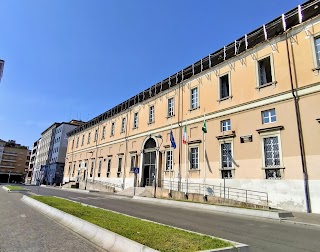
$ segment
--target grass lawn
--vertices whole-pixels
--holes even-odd
[[[184,231],[150,222],[101,209],[94,208],[59,198],[48,196],[31,196],[33,198],[58,209],[75,216],[104,228],[142,244],[157,250],[167,252],[181,252],[206,250],[231,246],[231,244],[221,240]]]
[[[4,186],[7,188],[11,190],[12,191],[22,190],[26,190],[26,189],[20,186]]]

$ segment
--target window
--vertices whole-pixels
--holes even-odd
[[[198,108],[198,89],[197,87],[192,89],[191,90],[191,110],[194,109]]]
[[[149,109],[149,124],[154,122],[154,115],[155,117],[154,112],[154,106],[150,106]]]
[[[94,142],[96,142],[98,138],[98,129],[96,129],[95,132]]]
[[[320,37],[316,37],[318,38],[315,38],[315,45],[316,61],[316,66],[318,66],[319,68],[320,64]]]
[[[122,118],[121,129],[121,133],[124,133],[125,131],[126,118]]]
[[[133,124],[133,128],[138,128],[138,112],[135,112],[134,115]]]
[[[111,167],[111,159],[108,159],[107,168],[107,177],[111,176],[110,175]]]
[[[111,128],[111,136],[114,136],[115,127],[115,123],[113,122],[112,121]]]
[[[199,167],[199,151],[198,147],[191,147],[190,150],[190,169],[198,169]]]
[[[136,155],[132,155],[131,158],[130,167],[130,171],[133,172],[133,170],[136,166]]]
[[[94,163],[94,161],[92,161],[91,166],[90,173],[90,177],[94,176],[93,175]]]
[[[68,171],[68,175],[70,175],[71,171],[71,165],[69,163]]]
[[[75,170],[75,164],[73,165],[72,178],[74,176]]]
[[[103,126],[102,133],[102,139],[105,139],[105,132],[106,126]]]
[[[278,136],[271,136],[269,137],[264,137],[263,139],[264,163],[265,168],[266,179],[281,179],[281,177],[280,168],[276,168],[281,166],[280,165],[280,161],[279,140]]]
[[[276,113],[275,109],[269,109],[271,110],[262,111],[262,123],[265,124],[269,123],[276,122]]]
[[[85,145],[84,144],[85,135],[83,133],[82,137],[81,146]]]
[[[271,60],[270,56],[267,57],[262,59],[258,61],[258,72],[259,82],[259,86],[261,86],[265,84],[273,82],[273,78],[271,64]]]
[[[79,137],[77,137],[76,148],[78,148],[79,142]]]
[[[74,138],[72,141],[72,150],[74,147]]]
[[[230,96],[230,92],[229,79],[229,74],[225,74],[227,75],[224,75],[220,77],[219,78],[219,85],[220,91],[219,89],[220,95],[220,99],[222,99],[226,98]]]
[[[170,117],[174,116],[174,98],[172,97],[173,98],[169,98],[168,101],[168,117]]]
[[[120,178],[121,176],[121,171],[122,161],[122,157],[119,157],[118,162],[118,168],[117,177]]]
[[[171,150],[167,150],[166,153],[166,165],[165,170],[172,170],[172,157],[173,159],[172,155],[172,151]]]
[[[90,144],[91,132],[89,132],[88,135],[87,144]]]
[[[225,120],[221,121],[221,132],[228,131],[232,130],[231,129],[231,124],[230,119]]]
[[[233,158],[232,139],[225,139],[219,141],[220,147],[220,162],[221,178],[224,179],[232,179],[234,174],[233,162],[234,162]]]
[[[99,178],[101,175],[101,170],[102,160],[99,160],[98,174],[97,174]]]

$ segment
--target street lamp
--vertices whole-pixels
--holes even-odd
[[[154,135],[155,138],[157,138],[161,139],[161,143],[160,143],[159,147],[156,147],[156,156],[157,154],[156,159],[155,172],[154,181],[154,198],[156,198],[156,192],[157,182],[157,178],[158,162],[156,161],[159,161],[159,151],[161,146],[163,142],[163,140],[162,135],[158,134],[159,135]],[[151,135],[150,136],[151,138]]]

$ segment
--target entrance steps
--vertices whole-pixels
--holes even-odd
[[[117,195],[130,196],[134,196],[134,187],[130,187],[122,191],[116,193]],[[146,188],[144,187],[136,187],[135,190],[135,195],[138,196],[145,192]]]

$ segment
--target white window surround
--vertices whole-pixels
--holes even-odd
[[[200,107],[199,104],[199,86],[197,85],[198,86],[190,87],[190,111],[197,109]]]
[[[225,119],[227,120],[222,120],[220,123],[220,131],[223,132],[230,131],[231,129],[231,120],[229,119]]]
[[[265,110],[261,112],[262,122],[262,124],[266,124],[275,123],[277,121],[276,112],[275,108],[270,109],[266,110]]]
[[[164,171],[170,171],[174,170],[172,168],[172,158],[173,158],[172,154],[173,154],[171,149],[166,149],[165,152],[165,160],[164,164],[165,168],[164,166]]]
[[[275,75],[274,62],[273,54],[271,53],[272,54],[268,54],[256,59],[256,89],[260,90],[261,88],[272,85],[275,85],[276,83]],[[267,58],[270,57],[270,63],[271,69],[272,81],[264,84],[260,84],[260,77],[259,62]]]
[[[168,118],[174,116],[175,104],[174,95],[173,97],[169,97],[167,100],[167,116]]]
[[[219,142],[219,169],[220,171],[225,170],[235,170],[233,158],[234,156],[234,148],[233,139],[235,138],[229,138],[225,139],[220,139]],[[222,156],[222,144],[226,144],[225,143],[231,144],[231,167],[223,167]],[[232,178],[234,178],[234,171],[232,171]],[[222,177],[222,174],[221,175]]]
[[[229,71],[222,74],[220,74],[217,76],[217,80],[218,86],[217,84],[218,92],[218,99],[217,101],[219,102],[225,100],[230,99],[232,98],[231,81],[231,72]],[[229,92],[229,95],[225,97],[222,98],[221,95],[221,78],[227,75],[228,75]]]
[[[153,105],[149,106],[149,111],[148,124],[151,124],[155,122],[155,107],[156,106]]]
[[[138,112],[134,112],[133,121],[133,129],[139,128],[138,127],[139,117],[139,113]]]
[[[124,133],[125,131],[126,123],[126,119],[124,116],[121,120],[121,131],[119,132]]]
[[[263,170],[268,169],[274,169],[272,168],[280,169],[281,175],[282,180],[283,178],[283,169],[285,168],[283,164],[282,152],[281,137],[280,130],[274,130],[276,131],[271,131],[260,133],[260,137],[261,153],[262,166],[261,167]],[[265,157],[264,142],[264,138],[268,138],[271,137],[278,137],[279,153],[279,158],[280,164],[279,166],[271,167],[266,167],[265,164]],[[265,176],[264,177],[265,179]]]
[[[200,160],[200,150],[199,145],[191,145],[188,147],[189,153],[189,171],[199,171],[200,169],[199,158]],[[197,158],[196,162],[197,166],[196,168],[192,168],[192,149],[193,149],[196,148],[197,150]]]

